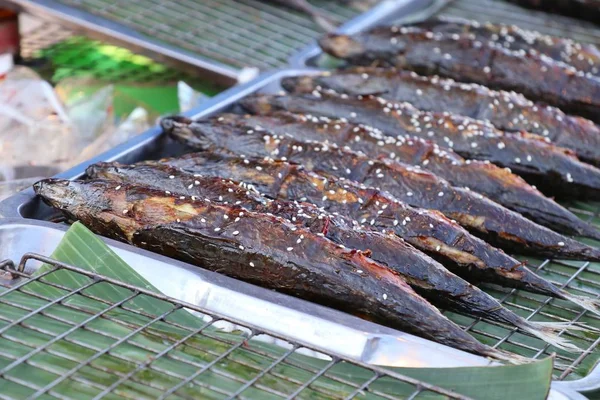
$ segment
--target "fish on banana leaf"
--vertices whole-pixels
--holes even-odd
[[[515,92],[495,91],[481,85],[464,83],[442,78],[421,76],[412,71],[407,71],[394,68],[356,67],[332,72],[327,71],[320,74],[286,78],[282,82],[282,86],[291,93],[312,93],[316,88],[331,89],[337,92],[352,95],[377,95],[389,101],[410,103],[420,110],[436,112],[446,112],[481,120],[489,120],[496,128],[509,132],[525,131],[542,136],[556,145],[573,150],[580,159],[596,166],[600,166],[600,126],[584,118],[566,114],[557,108],[534,102]]]
[[[249,135],[247,129],[218,124],[219,116],[213,120],[189,122],[164,119],[162,125],[169,134],[198,149],[257,157],[276,157],[304,165],[308,169],[323,175],[346,178],[371,187],[376,187],[388,192],[397,199],[415,207],[438,210],[488,241],[501,247],[521,253],[568,259],[600,261],[600,251],[530,221],[475,192],[451,186],[448,182],[430,173],[397,161],[388,159],[372,159],[363,154],[323,142],[301,141],[285,136],[275,136],[262,129]]]
[[[431,140],[442,146],[446,146],[465,158],[489,161],[499,166],[508,168],[547,194],[566,197],[586,197],[592,199],[600,199],[600,169],[580,161],[571,151],[548,143],[542,137],[523,132],[517,133],[509,133],[498,130],[489,123],[448,113],[436,113],[420,111],[408,103],[394,103],[375,96],[351,96],[325,91],[316,91],[310,95],[255,95],[242,99],[241,104],[250,111],[257,113],[268,113],[274,110],[281,110],[337,118],[345,118],[350,122],[362,124],[380,130],[385,134],[395,137],[409,135]]]
[[[85,174],[90,177],[169,191],[173,196],[182,195],[192,198],[200,198],[222,203],[238,205],[251,211],[260,212],[281,217],[345,247],[360,250],[374,260],[387,266],[399,274],[419,294],[436,306],[452,310],[470,316],[483,318],[514,326],[560,348],[574,349],[573,345],[556,336],[555,331],[567,328],[563,323],[538,323],[528,321],[505,308],[492,297],[449,271],[437,262],[398,237],[392,232],[381,232],[369,227],[361,228],[353,224],[351,220],[343,216],[330,214],[309,203],[295,202],[269,199],[261,195],[249,185],[216,177],[205,177],[162,164],[146,165],[123,165],[116,163],[99,163],[89,167]]]
[[[426,75],[438,75],[466,82],[479,83],[494,89],[514,90],[536,101],[541,101],[560,108],[564,111],[589,118],[597,122],[600,121],[600,79],[588,72],[584,73],[567,64],[556,61],[547,56],[522,50],[514,51],[462,36],[445,35],[440,33],[405,31],[397,27],[379,27],[372,30],[351,35],[328,34],[318,42],[324,51],[353,65],[393,66],[414,71]]]
[[[377,321],[462,350],[506,361],[519,362],[522,358],[481,344],[445,317],[433,306],[421,297],[393,270],[368,258],[359,251],[344,248],[327,239],[278,217],[250,211],[238,206],[167,194],[162,190],[101,180],[77,181],[47,179],[34,184],[34,190],[44,201],[63,212],[70,218],[79,220],[96,233],[126,241],[131,244],[189,262],[242,280],[371,318]]]
[[[392,231],[412,245],[439,260],[453,272],[473,282],[489,282],[568,300],[596,313],[600,313],[598,300],[572,294],[559,288],[527,269],[523,263],[472,235],[459,225],[435,211],[410,207],[382,190],[365,186],[349,180],[323,176],[306,170],[303,166],[269,159],[255,159],[211,153],[192,153],[181,157],[162,160],[158,162],[205,176],[214,176],[252,184],[259,192],[269,197],[313,203],[331,213],[335,213],[353,219],[358,226],[368,226],[387,231]],[[155,165],[154,160],[140,164]]]
[[[528,218],[552,229],[568,234],[580,235],[600,240],[600,232],[528,184],[521,178],[504,169],[489,163],[478,161],[466,161],[449,149],[440,147],[435,143],[414,137],[408,139],[404,137],[396,138],[384,135],[379,131],[362,125],[352,124],[342,120],[294,114],[282,111],[263,115],[251,115],[221,114],[211,121],[217,125],[229,125],[233,129],[240,129],[246,132],[254,131],[257,126],[270,135],[281,135],[304,141],[311,140],[329,142],[358,151],[362,151],[368,156],[375,158],[383,156],[413,165],[417,165],[447,180],[454,186],[465,187],[485,195],[494,201],[518,212]],[[188,136],[185,141],[193,145],[198,138]]]

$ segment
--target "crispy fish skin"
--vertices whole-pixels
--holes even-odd
[[[551,12],[563,15],[579,18],[600,24],[600,0],[516,0],[507,0],[510,2],[526,7],[534,9],[540,9],[546,12]]]
[[[344,249],[327,239],[313,234],[305,229],[301,229],[281,218],[252,212],[240,207],[213,203],[202,199],[194,200],[166,195],[164,191],[121,184],[118,191],[114,182],[102,181],[71,181],[47,179],[34,184],[35,190],[46,202],[100,234],[126,240],[131,244],[173,257],[262,286],[374,318],[390,326],[403,329],[429,339],[474,353],[505,360],[512,360],[512,356],[480,344],[413,291],[398,275],[388,268],[367,258],[360,251]]]
[[[215,177],[204,177],[162,164],[144,165],[124,165],[116,163],[99,163],[89,167],[86,172],[87,176],[96,178],[165,190],[174,195],[184,195],[193,198],[204,198],[226,204],[234,204],[255,212],[260,212],[281,217],[318,235],[322,235],[336,243],[352,249],[361,250],[372,259],[389,267],[399,274],[415,291],[438,307],[442,307],[468,315],[485,318],[518,327],[558,347],[570,349],[574,347],[555,335],[554,331],[566,328],[561,324],[538,324],[527,321],[504,307],[492,297],[450,272],[437,262],[396,236],[392,231],[386,233],[367,228],[363,229],[356,226],[348,219],[342,216],[330,214],[312,204],[268,199],[262,196],[248,185]]]
[[[489,123],[448,113],[433,113],[420,111],[408,103],[395,103],[373,96],[350,96],[327,91],[316,91],[310,95],[255,95],[244,98],[241,102],[242,106],[252,112],[260,114],[280,110],[337,118],[344,118],[348,121],[372,127],[394,137],[409,135],[431,140],[442,146],[448,146],[457,153],[467,158],[489,161],[499,166],[509,168],[545,193],[558,196],[583,197],[594,199],[600,199],[600,170],[577,159],[571,151],[553,145],[538,136],[525,133],[507,133],[496,129]]]
[[[560,258],[587,260],[600,260],[600,251],[554,232],[531,221],[491,201],[480,194],[452,186],[446,181],[426,171],[389,159],[376,160],[359,153],[322,142],[300,141],[284,136],[270,136],[268,131],[261,130],[248,134],[248,130],[216,124],[212,121],[202,121],[187,123],[164,120],[162,125],[174,137],[191,144],[204,141],[197,149],[225,152],[254,157],[276,157],[303,165],[308,169],[323,175],[345,178],[372,187],[376,187],[388,192],[397,199],[415,207],[439,210],[449,218],[454,219],[486,240],[503,248],[523,253]]]
[[[426,75],[438,75],[462,81],[483,84],[493,89],[512,90],[521,93],[533,100],[540,101],[556,106],[567,112],[583,116],[598,122],[600,105],[600,80],[589,73],[584,73],[571,66],[551,59],[543,55],[536,55],[523,51],[511,51],[501,47],[462,37],[454,38],[450,35],[428,32],[411,32],[403,34],[388,27],[360,33],[351,36],[330,34],[322,38],[319,43],[324,51],[336,57],[341,58],[354,65],[364,65],[393,66],[414,71]]]
[[[284,112],[276,112],[266,115],[253,115],[221,114],[216,118],[210,119],[213,124],[230,126],[248,132],[258,126],[267,134],[289,136],[299,140],[325,141],[365,153],[369,158],[385,157],[413,165],[417,165],[447,180],[454,186],[467,187],[545,226],[563,233],[581,235],[600,240],[600,232],[528,184],[521,178],[503,169],[489,163],[474,161],[467,162],[449,149],[439,147],[434,143],[413,136],[409,139],[386,136],[377,130],[364,126],[324,117],[320,118]],[[193,136],[187,136],[185,141],[193,141],[200,138]],[[239,139],[245,142],[246,136]],[[198,145],[202,147],[201,141]]]
[[[281,161],[254,159],[207,153],[192,153],[179,158],[163,159],[161,163],[202,175],[213,176],[245,182],[254,186],[260,192],[272,198],[310,202],[332,213],[337,213],[353,219],[359,224],[392,231],[415,247],[443,261],[444,265],[458,275],[468,280],[489,282],[565,299],[596,313],[600,312],[596,300],[573,295],[559,288],[527,269],[524,264],[472,235],[458,224],[446,218],[439,212],[413,208],[399,201],[386,192],[374,188],[370,188],[345,179],[328,178],[305,170],[302,166]],[[151,161],[141,165],[152,165],[156,163]]]
[[[457,82],[451,79],[421,76],[413,72],[393,68],[355,67],[346,70],[342,70],[315,75],[285,78],[282,83],[285,89],[293,93],[310,93],[318,87],[352,95],[377,95],[392,102],[407,102],[421,110],[435,112],[446,112],[481,120],[488,120],[497,128],[508,132],[525,131],[542,136],[556,145],[573,150],[581,160],[600,167],[600,127],[587,119],[566,114],[557,108],[542,104],[537,104],[515,92],[495,91],[480,85]]]
[[[545,55],[557,61],[563,62],[573,66],[578,70],[596,75],[600,72],[600,49],[591,44],[584,44],[568,39],[546,35],[533,31],[520,28],[515,25],[496,24],[489,22],[480,23],[476,21],[456,18],[434,18],[399,28],[419,30],[452,35],[465,35],[470,39],[493,44],[512,50],[524,50]]]

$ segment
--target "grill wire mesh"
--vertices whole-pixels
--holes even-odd
[[[152,0],[129,1],[125,0],[58,0],[63,4],[118,23],[126,27],[175,47],[236,68],[253,67],[266,70],[286,65],[289,57],[298,49],[320,36],[323,32],[310,17],[300,12],[267,1],[251,0],[182,0],[178,1]],[[336,1],[317,0],[311,2],[336,24],[342,23],[359,14],[360,10]]]
[[[24,255],[17,269],[10,260],[1,264],[0,282],[5,282],[0,301],[0,399],[30,398],[91,399],[103,398],[116,399],[193,399],[197,398],[216,399],[350,399],[358,397],[369,399],[416,399],[433,395],[449,399],[468,399],[432,385],[380,368],[349,360],[263,330],[259,327],[232,320],[192,305],[108,278],[32,253]],[[44,263],[47,269],[33,276],[23,272],[30,270],[32,263]],[[199,323],[194,327],[181,321],[189,321],[192,312],[201,318],[192,318]],[[304,349],[319,353],[319,359],[301,354]],[[257,339],[266,337],[277,339],[276,346]],[[157,304],[161,306],[151,310],[139,304]],[[224,330],[224,323],[236,329]]]

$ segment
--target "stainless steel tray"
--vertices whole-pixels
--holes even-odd
[[[291,399],[312,394],[328,395],[326,389],[318,380],[340,379],[338,387],[344,398],[353,398],[365,390],[375,393],[382,388],[380,383],[391,380],[409,394],[440,394],[445,398],[468,400],[462,396],[418,380],[374,366],[380,364],[400,366],[436,364],[440,366],[489,365],[487,360],[352,317],[346,314],[251,285],[110,240],[105,240],[109,247],[162,293],[158,294],[48,258],[63,237],[66,226],[37,221],[0,221],[0,256],[2,272],[11,272],[13,279],[1,281],[0,301],[2,305],[0,339],[4,344],[1,350],[0,386],[2,398],[36,398],[45,394],[64,399],[73,398],[60,391],[81,383],[86,389],[86,398],[99,398],[109,394],[120,395],[128,386],[144,398],[165,398],[181,390],[180,398],[189,398],[205,391],[233,398],[260,398],[267,396]],[[60,286],[60,296],[55,298],[38,289],[34,302],[21,300],[36,285],[41,285],[49,271],[72,274],[77,285]],[[160,330],[172,328],[181,333],[175,315],[187,314],[182,308],[199,316],[198,327],[188,326],[182,339],[159,334]],[[94,299],[93,287],[111,285],[113,292],[123,292],[123,300],[113,297],[106,299],[100,309],[84,307],[85,301]],[[143,298],[159,300],[161,308],[139,310],[134,302]],[[46,332],[39,324],[43,320],[65,327]],[[350,374],[336,376],[336,370],[353,366],[347,371],[365,378],[353,379]],[[30,276],[43,263],[53,268],[43,274]],[[46,376],[42,386],[35,378],[36,372]],[[116,368],[108,360],[118,361],[123,366]],[[299,380],[293,369],[303,373],[304,378]],[[302,356],[316,361],[302,364]],[[36,347],[22,347],[34,340]],[[78,314],[79,318],[70,319],[65,315]],[[86,350],[77,358],[72,352]],[[26,352],[15,354],[13,346]],[[14,310],[22,311],[16,320]],[[15,259],[19,267],[10,267]],[[387,398],[398,398],[389,392]],[[169,279],[163,279],[168,270]]]
[[[246,80],[258,70],[264,71],[285,66],[289,58],[300,48],[321,34],[309,18],[260,0],[209,0],[202,2],[187,0],[174,2],[159,0],[147,0],[132,2],[117,0],[0,0],[0,4],[6,4],[61,23],[70,28],[129,48],[139,53],[185,68],[204,71],[204,75],[217,83],[228,86]],[[339,32],[351,32],[376,24],[390,16],[399,16],[415,10],[433,0],[384,0],[363,14],[337,2],[322,0],[318,4],[328,15],[344,23],[339,27]]]
[[[184,150],[161,134],[160,128],[153,128],[128,142],[57,176],[62,178],[73,179],[83,176],[86,166],[101,161],[118,161],[127,163],[181,154]],[[600,350],[596,348],[600,342],[600,337],[596,334],[589,336],[577,336],[578,344],[587,350],[582,356],[558,354],[556,359],[561,365],[555,372],[556,379],[565,381],[555,383],[567,388],[576,387],[581,391],[597,390],[600,386],[600,369],[595,365],[600,357]],[[544,319],[559,313],[563,321],[577,321],[600,327],[600,319],[579,310],[570,309],[569,305],[552,299],[500,288],[492,288],[490,292],[499,299],[508,307],[527,317],[533,317],[540,315]],[[282,78],[299,74],[316,73],[314,69],[294,69],[277,71],[264,75],[256,80],[224,92],[207,102],[202,108],[190,112],[185,115],[192,118],[201,118],[220,111],[235,111],[237,101],[253,92],[273,93],[281,90],[280,82]],[[552,353],[546,345],[516,332],[512,329],[477,320],[463,318],[459,321],[468,330],[488,343],[510,349],[532,357],[543,357]],[[591,280],[593,285],[591,295],[600,293],[600,271],[589,263],[541,261],[536,271],[553,279],[563,276],[567,284],[585,289]],[[25,218],[40,220],[52,219],[55,213],[35,197],[32,190],[28,189],[0,203],[0,217]]]
[[[0,223],[0,260],[22,260],[18,267],[30,274],[45,262],[59,270],[66,270],[88,277],[96,284],[110,283],[119,287],[133,290],[136,296],[148,295],[170,303],[174,307],[184,307],[188,310],[212,318],[202,329],[212,326],[227,331],[244,330],[250,333],[246,341],[253,337],[282,348],[282,356],[271,359],[262,367],[253,367],[256,371],[254,377],[236,378],[238,387],[231,398],[252,387],[291,399],[308,388],[321,377],[337,380],[334,368],[343,364],[352,365],[368,373],[365,382],[351,383],[347,380],[337,381],[350,387],[348,399],[357,397],[365,390],[378,394],[372,386],[380,379],[407,384],[412,397],[427,393],[439,394],[447,398],[466,400],[467,398],[429,384],[377,366],[404,367],[450,367],[495,365],[487,359],[460,351],[391,329],[321,306],[261,288],[112,240],[103,239],[112,250],[163,294],[155,295],[104,277],[57,262],[48,257],[62,239],[67,226],[48,222],[17,219],[3,219]],[[98,371],[108,376],[99,385],[76,375],[81,369],[93,367],[92,360],[113,351],[119,343],[128,343],[135,333],[141,334],[150,333],[152,320],[105,348],[94,348],[95,354],[73,367],[66,373],[60,374],[60,368],[53,369],[36,362],[29,366],[60,375],[44,388],[32,385],[27,379],[14,380],[6,372],[21,365],[77,329],[84,329],[84,325],[76,325],[14,361],[0,370],[0,377],[29,388],[38,394],[55,391],[59,384],[69,381],[79,382],[102,393],[99,397],[113,392],[118,386],[130,382],[145,385],[134,377],[144,372],[150,374],[165,373],[159,369],[153,369],[150,364],[185,345],[184,339],[173,342],[163,337],[164,350],[159,352],[143,347],[139,349],[155,351],[145,363],[134,362],[132,371],[114,375],[111,370],[102,369]],[[327,360],[320,368],[303,370],[311,378],[303,383],[292,379],[287,382],[298,388],[291,394],[287,395],[260,384],[260,379],[280,367],[294,368],[293,355],[301,348],[300,354]],[[228,357],[245,344],[239,341],[230,343],[217,358],[207,365],[195,365],[196,371],[191,377],[179,376],[171,372],[169,376],[180,378],[184,381],[168,389],[161,389],[166,393],[172,392],[205,372],[218,361]],[[569,386],[554,382],[548,399],[561,400],[582,400],[586,399]],[[37,310],[33,309],[19,320],[24,323],[48,309],[47,305]],[[28,285],[19,277],[7,285],[14,289]],[[77,294],[82,295],[81,289],[70,287],[61,299]],[[7,321],[0,331],[0,337],[18,321]],[[99,318],[108,317],[101,312],[85,319],[90,323]],[[288,381],[285,374],[274,374],[272,381]],[[13,304],[0,292],[1,303],[9,306]],[[231,375],[221,375],[215,370],[214,376],[232,379]],[[55,350],[49,353],[59,358],[64,356]],[[120,355],[121,362],[133,362]],[[253,350],[247,347],[243,351],[253,354]],[[148,389],[162,390],[151,384]],[[164,279],[165,270],[169,275],[169,279]],[[255,356],[266,356],[260,352]],[[1,270],[6,271],[4,262]],[[167,319],[159,318],[167,324]]]

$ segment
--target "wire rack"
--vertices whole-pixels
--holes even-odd
[[[495,23],[514,24],[522,28],[538,31],[544,34],[570,38],[579,42],[600,45],[600,27],[596,24],[559,15],[525,9],[517,5],[498,0],[452,0],[441,10],[440,15],[465,18],[485,22],[489,21]]]
[[[426,395],[450,399],[468,398],[385,369],[350,360],[264,330],[257,326],[230,319],[193,305],[112,279],[39,255],[30,253],[24,255],[16,268],[10,260],[0,264],[0,339],[0,399],[36,398],[85,399],[145,399],[149,398],[172,399],[296,399],[350,399],[358,397],[369,399],[416,399]],[[44,263],[43,269],[33,275],[23,272],[40,263]],[[319,357],[302,355],[309,349]],[[265,342],[264,338],[277,339],[276,344]]]
[[[174,1],[154,0],[131,1],[123,0],[58,0],[62,4],[109,20],[147,36],[175,47],[236,68],[253,67],[268,69],[284,66],[292,53],[322,34],[323,32],[309,16],[282,6],[273,1],[245,0],[207,0],[203,1],[187,0]],[[334,22],[342,23],[359,14],[360,10],[336,1],[316,0],[311,2]]]

